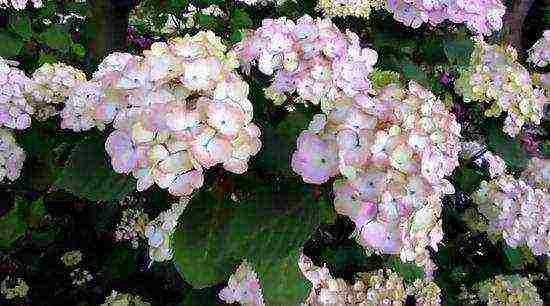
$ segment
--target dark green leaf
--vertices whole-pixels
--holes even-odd
[[[20,198],[16,198],[14,207],[8,212],[0,218],[0,247],[8,247],[14,242],[22,236],[23,236],[27,228],[27,224],[25,221],[24,211],[27,204],[24,200]]]
[[[120,199],[130,192],[135,188],[135,181],[128,176],[115,173],[111,167],[109,159],[105,151],[102,139],[94,139],[90,142],[84,141],[77,145],[73,151],[64,169],[55,183],[58,187],[66,190],[77,196],[85,198],[92,201],[110,201]]]
[[[467,66],[470,60],[470,56],[473,50],[473,43],[471,39],[467,37],[459,38],[452,40],[447,40],[444,45],[444,51],[449,61],[453,64],[463,66]]]
[[[57,24],[54,24],[45,31],[39,35],[39,40],[46,45],[51,48],[55,50],[68,50],[72,44],[72,41],[69,34],[65,28],[61,25]]]
[[[240,9],[234,9],[232,13],[231,21],[231,25],[233,29],[240,29],[252,27],[253,23],[249,16],[244,10]]]
[[[0,56],[6,58],[11,58],[17,56],[21,50],[23,48],[24,44],[22,40],[16,36],[10,33],[6,32],[0,32]]]
[[[10,28],[12,32],[20,36],[24,41],[29,41],[32,37],[32,32],[31,23],[29,17],[25,15],[14,15],[10,20]]]

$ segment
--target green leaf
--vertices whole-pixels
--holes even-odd
[[[502,127],[494,123],[492,123],[487,125],[488,135],[488,147],[492,152],[496,153],[503,158],[507,165],[512,171],[517,172],[526,166],[528,155],[522,147],[518,138],[511,138],[503,132]]]
[[[23,48],[24,44],[22,40],[16,36],[10,33],[6,32],[0,32],[0,56],[7,59],[12,58],[18,55],[22,48]]]
[[[31,39],[32,37],[32,32],[31,23],[29,17],[25,15],[14,15],[14,16],[10,18],[10,28],[12,32],[18,35],[22,38],[23,38],[23,41],[27,41]]]
[[[80,44],[76,43],[75,43],[71,45],[71,52],[77,56],[80,57],[84,57],[86,54],[86,50],[84,46]]]
[[[231,25],[233,29],[238,29],[249,28],[254,24],[249,16],[244,10],[240,9],[234,9],[232,13],[231,21]]]
[[[40,55],[38,62],[38,63],[40,66],[46,63],[48,63],[52,64],[58,62],[58,60],[55,55],[41,52]]]
[[[8,212],[0,218],[0,247],[8,247],[14,242],[22,236],[23,236],[27,228],[27,224],[25,221],[24,211],[27,203],[21,198],[16,198],[14,207]]]
[[[320,222],[323,214],[321,207],[301,186],[293,182],[278,187],[274,182],[262,183],[255,180],[250,183],[249,189],[254,184],[254,194],[237,204],[227,200],[218,203],[208,191],[203,191],[192,202],[180,220],[180,226],[175,234],[174,259],[184,279],[196,288],[204,288],[228,279],[233,270],[244,258],[253,264],[262,281],[264,293],[268,305],[297,305],[305,298],[307,291],[305,281],[301,281],[297,265],[298,252],[313,230]]]
[[[445,41],[444,46],[444,51],[450,63],[462,66],[467,66],[469,63],[471,54],[474,48],[473,43],[471,39],[467,37],[462,37],[464,38],[459,38]]]
[[[407,61],[403,64],[402,68],[402,72],[404,76],[408,79],[412,79],[424,85],[428,85],[428,77],[426,73],[418,66],[412,62],[408,61]]]
[[[462,192],[471,193],[476,190],[481,182],[484,178],[483,173],[475,169],[469,168],[465,166],[457,168],[453,174],[453,181],[455,182],[455,186],[459,187]]]
[[[90,142],[83,141],[75,147],[65,166],[55,184],[57,186],[68,191],[77,196],[93,201],[111,201],[121,199],[135,188],[135,181],[131,177],[115,173],[112,169],[109,159],[104,149],[103,139],[94,139]]]
[[[51,48],[55,50],[68,50],[71,45],[72,45],[72,41],[70,36],[66,29],[62,25],[54,24],[45,31],[39,35],[39,40],[46,45]]]
[[[522,267],[524,265],[522,252],[517,248],[506,247],[504,250],[508,262],[512,268],[513,269],[518,269]]]
[[[234,30],[231,34],[230,39],[231,43],[235,44],[241,41],[243,37],[243,35],[241,31],[239,30]]]

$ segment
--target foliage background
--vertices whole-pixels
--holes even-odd
[[[355,242],[347,238],[353,229],[351,222],[333,211],[330,184],[315,186],[304,184],[288,167],[296,139],[317,109],[300,106],[292,113],[265,100],[262,89],[270,81],[256,71],[245,79],[250,84],[255,119],[262,128],[263,150],[253,159],[246,175],[235,176],[217,169],[209,170],[205,184],[182,217],[175,239],[176,251],[174,262],[155,264],[148,268],[147,251],[143,244],[137,249],[113,241],[113,232],[122,212],[119,200],[131,194],[151,217],[165,210],[173,199],[157,188],[142,194],[133,192],[135,184],[132,178],[114,173],[102,145],[110,130],[76,133],[60,130],[56,121],[34,122],[31,129],[17,133],[17,138],[27,154],[23,175],[16,183],[0,185],[0,280],[7,275],[23,276],[31,288],[27,299],[15,302],[0,300],[0,304],[45,305],[99,305],[112,289],[139,294],[154,305],[223,305],[216,295],[240,260],[247,257],[255,265],[270,305],[297,305],[310,290],[298,271],[296,258],[301,248],[318,264],[326,262],[335,275],[350,280],[356,272],[373,270],[385,266],[397,269],[409,282],[423,275],[417,268],[388,256],[365,256]],[[511,139],[502,133],[502,118],[486,119],[481,116],[483,110],[474,105],[465,105],[450,84],[441,80],[443,73],[453,79],[468,62],[472,46],[466,27],[449,23],[437,28],[422,27],[416,30],[402,26],[385,13],[375,12],[370,19],[336,18],[335,22],[341,30],[348,28],[358,33],[363,43],[379,53],[378,69],[400,72],[402,80],[414,79],[431,89],[451,107],[463,126],[463,135],[468,139],[486,139],[490,149],[501,155],[516,173],[522,170],[529,156],[520,139]],[[119,49],[138,54],[143,47],[124,32],[108,34],[130,38],[121,42],[107,36],[98,19],[117,22],[127,17],[136,2],[103,0],[86,2],[48,1],[42,9],[28,9],[20,12],[0,10],[0,56],[20,61],[21,68],[30,73],[44,63],[62,61],[91,73],[106,52]],[[445,199],[443,209],[444,245],[433,257],[439,268],[436,279],[443,292],[445,305],[459,305],[458,295],[462,286],[469,287],[494,275],[515,273],[543,275],[536,284],[546,303],[550,303],[550,286],[547,262],[532,256],[524,249],[513,249],[491,242],[486,234],[469,226],[475,218],[470,194],[487,174],[464,161],[451,178],[458,192]],[[228,16],[219,18],[200,14],[196,19],[200,28],[213,30],[231,45],[242,39],[242,29],[258,27],[263,19],[284,16],[294,19],[305,14],[319,16],[314,1],[288,2],[279,7],[248,6],[232,1],[200,0],[191,2],[197,6],[219,5]],[[135,30],[132,35],[152,41],[165,39],[152,25],[164,25],[167,13],[178,13],[190,3],[184,0],[144,0],[139,3],[141,17],[132,23]],[[517,48],[525,51],[550,24],[549,8],[541,0],[530,7]],[[62,254],[75,248],[84,253],[83,266],[94,275],[94,280],[82,288],[73,287],[68,271],[59,260]],[[549,124],[547,120],[535,132],[542,154],[550,157]],[[57,14],[68,15],[72,13],[85,16],[86,20],[74,19],[62,24]],[[494,36],[492,41],[507,40],[507,33]]]

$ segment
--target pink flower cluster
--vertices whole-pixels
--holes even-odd
[[[430,246],[436,250],[442,238],[441,218],[441,195],[454,193],[453,185],[443,177],[450,175],[458,163],[460,127],[455,118],[433,94],[414,82],[410,82],[406,89],[394,84],[383,87],[377,95],[358,95],[352,99],[346,99],[336,102],[332,111],[325,115],[317,115],[298,139],[298,147],[292,158],[292,169],[302,176],[305,182],[321,184],[340,174],[344,177],[334,182],[335,206],[337,212],[349,217],[356,225],[355,235],[359,243],[369,250],[386,254],[399,254],[403,261],[414,261],[425,268],[429,275],[433,267],[426,247]]]
[[[433,281],[425,280],[417,280],[410,286],[405,286],[404,279],[397,273],[390,270],[379,270],[366,273],[359,273],[356,278],[354,284],[348,284],[344,279],[332,277],[326,265],[322,267],[315,266],[311,259],[301,253],[298,264],[303,275],[307,279],[311,282],[312,288],[309,295],[304,304],[305,305],[321,306],[342,305],[404,305],[408,295],[415,297],[416,305],[428,306],[429,305],[441,305],[441,291],[437,285]]]
[[[483,181],[474,196],[474,200],[478,206],[479,211],[489,220],[489,230],[494,233],[501,233],[507,244],[512,247],[527,245],[535,255],[550,255],[550,194],[547,189],[541,189],[530,186],[521,179],[515,179],[512,175],[506,174],[488,182]]]
[[[31,115],[34,111],[33,107],[26,101],[31,84],[31,80],[19,69],[13,67],[16,63],[6,60],[0,57],[0,127],[3,126],[12,129],[25,129],[29,127],[31,123]]]
[[[12,181],[16,180],[20,175],[21,170],[25,159],[25,154],[23,150],[18,146],[14,138],[9,130],[4,129],[0,128],[0,183],[6,178]]]
[[[548,98],[544,94],[544,89],[534,88],[530,73],[517,62],[517,52],[511,45],[505,48],[497,45],[487,45],[482,38],[478,38],[470,62],[470,68],[462,72],[460,77],[455,83],[456,90],[463,95],[465,102],[477,101],[485,103],[492,103],[491,107],[485,111],[485,116],[492,117],[498,117],[504,111],[508,113],[505,120],[504,131],[513,138],[518,134],[525,123],[531,122],[538,125],[541,121],[543,110],[543,105],[548,102]]]
[[[550,29],[543,32],[543,37],[538,40],[532,47],[529,51],[529,56],[528,60],[535,65],[540,67],[544,67],[550,64]]]
[[[169,210],[161,212],[155,219],[150,222],[145,229],[145,237],[147,238],[149,247],[149,256],[152,261],[160,262],[172,259],[173,253],[171,236],[175,230],[178,223],[177,224],[179,218],[184,211],[188,204],[190,199],[186,197],[181,197],[178,203],[173,203],[171,208]]]
[[[241,59],[244,69],[249,72],[251,63],[257,63],[259,70],[263,73],[274,77],[273,83],[266,91],[267,96],[277,104],[282,104],[285,100],[285,95],[297,93],[301,100],[315,104],[320,104],[322,109],[329,109],[334,101],[346,96],[352,96],[371,89],[371,83],[368,76],[377,60],[377,54],[373,49],[361,48],[358,36],[354,33],[348,31],[345,36],[329,19],[312,18],[306,14],[295,22],[284,17],[277,19],[264,19],[260,28],[246,33],[244,40],[235,47]]]
[[[239,265],[239,266],[234,274],[230,276],[227,287],[223,288],[219,293],[219,298],[227,303],[238,303],[245,306],[263,306],[265,305],[262,293],[261,285],[257,275],[252,266],[245,260]]]
[[[522,174],[522,179],[526,182],[531,186],[541,189],[550,190],[550,158],[542,159],[544,158],[535,158],[537,157],[531,159],[528,163],[527,167]]]
[[[0,9],[10,8],[10,7],[15,9],[16,10],[22,10],[26,8],[27,4],[29,1],[27,0],[0,0]],[[39,8],[43,6],[42,0],[31,0],[32,5],[36,8]]]
[[[437,0],[430,1],[420,0],[388,0],[386,8],[389,12],[393,13],[394,19],[410,27],[417,28],[424,23],[428,23],[434,26],[439,24],[446,20],[456,23],[465,23],[469,29],[476,33],[489,36],[492,32],[500,30],[502,26],[502,18],[505,12],[506,8],[500,0],[473,0],[467,1],[451,0],[447,1]]]
[[[137,187],[140,192],[155,184],[177,196],[189,195],[203,184],[203,170],[221,163],[226,170],[240,174],[246,172],[248,159],[257,153],[261,146],[259,129],[252,121],[253,109],[248,97],[248,86],[234,70],[238,66],[235,53],[226,51],[220,39],[211,32],[200,32],[194,36],[179,37],[164,43],[156,43],[140,57],[122,53],[114,53],[105,58],[92,79],[98,82],[104,95],[95,107],[95,119],[104,122],[114,121],[115,131],[109,135],[105,145],[115,171],[122,173],[132,173],[138,180]]]

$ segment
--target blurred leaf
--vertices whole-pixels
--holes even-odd
[[[404,263],[397,257],[392,256],[388,261],[389,266],[395,271],[399,273],[404,279],[408,283],[412,283],[414,280],[424,278],[424,271],[418,266],[412,263]]]
[[[57,24],[53,24],[53,25],[39,35],[39,40],[43,43],[49,47],[55,50],[68,50],[71,45],[72,45],[72,41],[70,36],[66,29],[61,25]]]
[[[307,293],[306,282],[297,281],[300,277],[297,270],[296,257],[299,250],[314,229],[320,222],[322,213],[319,204],[299,185],[291,185],[280,187],[285,192],[278,192],[275,186],[259,185],[256,181],[255,194],[242,202],[235,204],[229,201],[217,202],[212,195],[204,191],[192,202],[182,218],[175,236],[175,252],[174,260],[178,264],[184,279],[196,288],[201,288],[215,284],[228,279],[234,268],[245,258],[252,263],[262,280],[264,295],[268,305],[298,305],[305,297]]]
[[[44,204],[43,197],[40,197],[39,199],[35,201],[30,205],[26,219],[27,224],[32,228],[36,228],[39,227],[43,219],[47,212]]]
[[[517,248],[506,247],[504,250],[508,262],[512,268],[513,269],[518,269],[522,268],[524,264],[523,261],[523,256],[521,251]]]
[[[23,41],[14,35],[10,33],[6,32],[0,32],[0,56],[7,59],[12,58],[18,55],[24,45]]]
[[[243,37],[243,36],[242,32],[239,30],[234,30],[231,34],[230,39],[231,43],[233,43],[235,44],[241,41]]]
[[[249,28],[254,24],[249,16],[244,10],[240,9],[236,9],[232,11],[231,21],[231,25],[233,29],[238,29]]]
[[[418,66],[414,63],[409,61],[405,61],[402,65],[402,74],[408,79],[412,79],[424,85],[428,85],[428,77],[426,73]]]
[[[507,166],[516,172],[521,170],[526,165],[528,156],[524,149],[522,147],[518,138],[511,138],[502,131],[502,127],[493,122],[493,123],[487,125],[488,137],[488,142],[487,140],[488,147],[491,151],[496,153],[505,160]]]
[[[32,32],[31,23],[29,17],[25,15],[13,15],[10,19],[10,28],[12,32],[18,35],[22,38],[23,38],[23,41],[27,41],[31,39],[32,37]]]
[[[104,149],[103,139],[94,139],[90,142],[83,141],[75,147],[60,176],[55,183],[58,187],[66,190],[77,196],[93,201],[109,201],[121,199],[135,188],[135,182],[131,177],[115,173],[111,167],[109,159]]]
[[[79,57],[84,57],[86,54],[86,50],[84,46],[80,44],[76,43],[71,45],[71,52]]]
[[[470,168],[466,166],[462,166],[455,169],[453,175],[453,179],[455,186],[459,187],[462,192],[471,193],[475,191],[483,179],[484,177],[483,173],[475,169]]]
[[[40,66],[46,63],[48,63],[52,64],[58,62],[58,60],[55,55],[41,52],[40,55],[38,62]]]
[[[474,46],[472,40],[468,37],[463,37],[445,41],[444,46],[444,51],[450,63],[462,66],[467,66],[470,60],[470,56],[473,50]]]
[[[24,210],[27,204],[23,199],[17,197],[15,200],[15,204],[13,208],[0,218],[0,247],[8,247],[14,242],[22,236],[23,236],[27,228],[27,224],[25,221]]]

